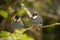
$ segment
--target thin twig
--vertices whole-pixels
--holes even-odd
[[[54,23],[54,24],[43,26],[43,28],[48,27],[57,26],[55,25],[60,25],[60,23]]]
[[[51,27],[58,25],[60,25],[60,23],[54,23],[54,24],[43,26],[42,27],[42,28]],[[33,26],[29,28],[27,28],[27,30],[31,30],[33,27]]]

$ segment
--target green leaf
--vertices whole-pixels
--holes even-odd
[[[0,15],[1,15],[5,18],[9,17],[8,16],[8,13],[6,11],[2,10],[0,10]]]
[[[27,36],[29,35],[26,34],[25,33],[21,39],[22,40],[35,40],[32,38]]]
[[[17,8],[17,15],[21,16],[25,15],[26,11],[23,9],[18,10]]]
[[[23,29],[19,30],[17,29],[16,28],[15,33],[23,34],[27,29]]]
[[[11,33],[5,31],[1,31],[0,33],[0,37],[4,39],[2,40],[11,40],[9,39],[14,40],[35,40],[33,38],[28,36],[29,35],[22,33],[26,31],[26,29],[21,29],[23,30],[15,30],[15,32],[11,34]]]
[[[1,31],[0,34],[1,37],[9,37],[10,33],[5,31]]]

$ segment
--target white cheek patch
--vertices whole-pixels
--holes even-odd
[[[20,18],[16,21],[18,22],[22,19]]]
[[[34,16],[33,19],[37,18],[37,16]]]

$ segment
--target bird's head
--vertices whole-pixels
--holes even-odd
[[[38,14],[37,13],[33,13],[28,16],[33,19],[37,17]]]
[[[18,15],[16,15],[13,17],[13,21],[16,22],[20,19]]]

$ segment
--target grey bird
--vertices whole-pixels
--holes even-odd
[[[11,23],[12,29],[19,29],[24,27],[24,25],[21,19],[18,15],[15,15],[12,22]]]
[[[31,13],[29,17],[31,18],[29,18],[32,23],[39,24],[43,24],[43,20],[41,16],[36,13],[32,13],[32,15]]]

